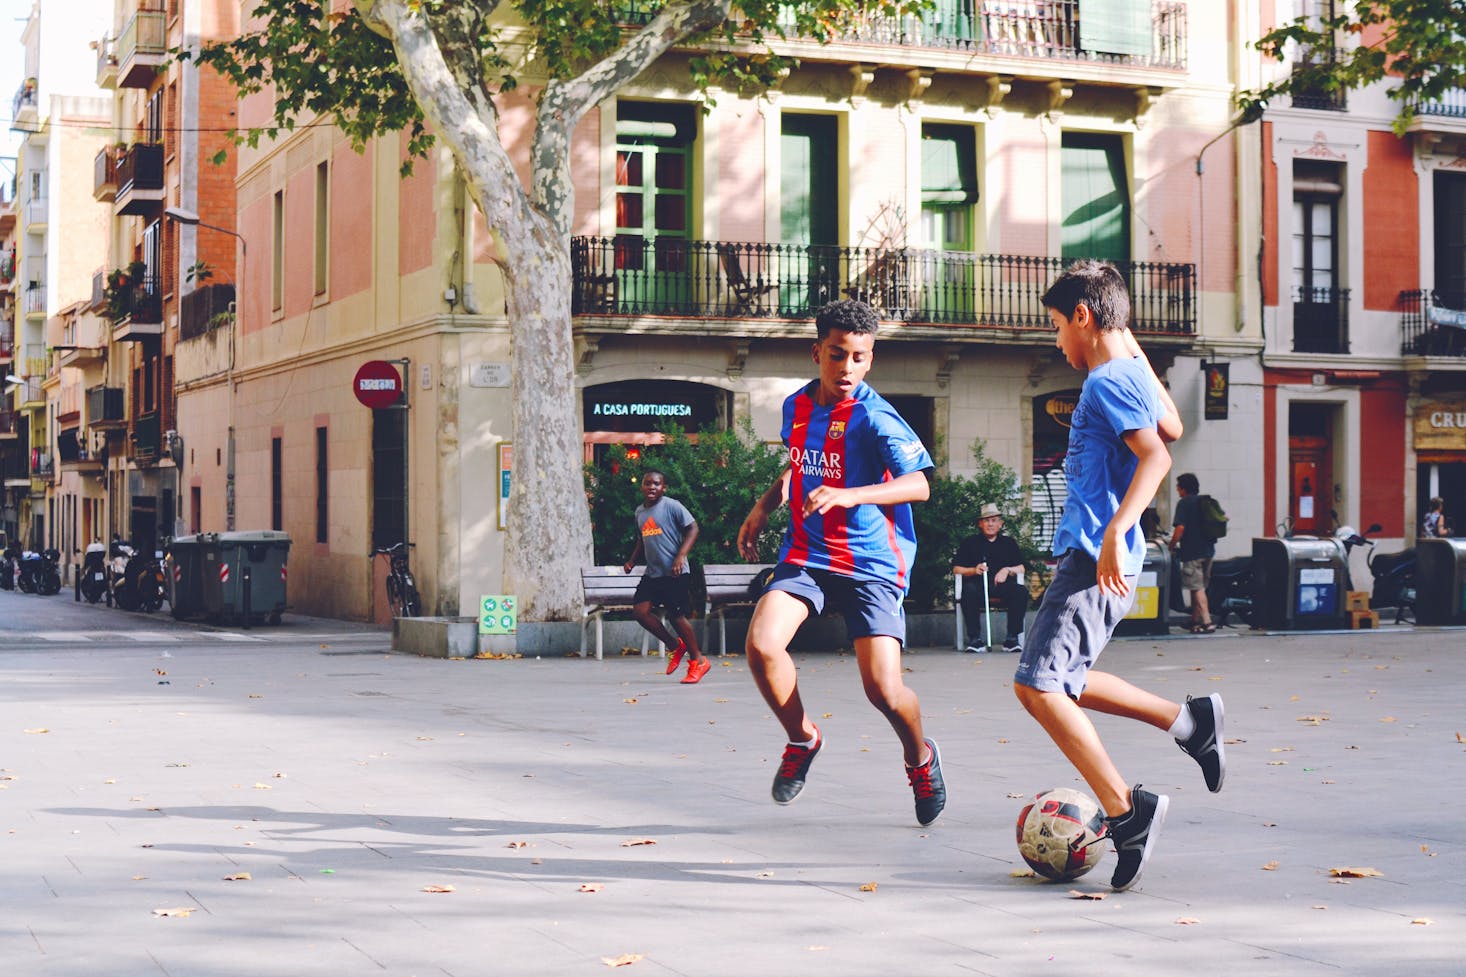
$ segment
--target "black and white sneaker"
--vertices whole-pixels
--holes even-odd
[[[1022,636],[1021,635],[1011,635],[1005,638],[1003,643],[1003,647],[1006,652],[1017,653],[1022,651]]]
[[[924,741],[931,754],[927,762],[917,767],[907,767],[908,779],[914,793],[916,817],[919,825],[926,827],[935,821],[945,807],[946,793],[940,765],[940,753],[933,739],[928,738]]]
[[[1196,726],[1192,735],[1184,740],[1176,740],[1181,749],[1195,760],[1201,768],[1208,789],[1212,792],[1218,792],[1223,784],[1226,768],[1224,745],[1224,708],[1220,694],[1214,693],[1200,699],[1188,697],[1184,707],[1190,712]]]
[[[803,789],[811,763],[823,745],[822,734],[816,728],[816,740],[812,748],[791,743],[786,745],[779,769],[773,782],[771,793],[775,802],[784,805],[791,803]]]
[[[1139,784],[1131,790],[1131,810],[1124,815],[1114,818],[1105,818],[1109,836],[1114,840],[1117,856],[1117,865],[1111,880],[1112,889],[1123,892],[1137,882],[1149,858],[1155,841],[1163,825],[1169,802],[1167,795],[1159,795],[1142,790]]]
[[[985,647],[973,644],[969,644],[964,649],[965,653],[974,654],[984,653],[986,651]]]

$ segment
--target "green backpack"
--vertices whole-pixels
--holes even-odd
[[[1214,497],[1207,495],[1198,495],[1198,508],[1200,515],[1200,527],[1202,532],[1210,541],[1214,542],[1226,536],[1228,524],[1228,517],[1223,509]]]

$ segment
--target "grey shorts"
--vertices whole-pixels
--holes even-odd
[[[1212,561],[1212,557],[1193,559],[1180,562],[1180,578],[1183,589],[1190,591],[1204,590],[1210,584]]]
[[[1015,675],[1015,682],[1043,692],[1062,692],[1077,701],[1086,687],[1088,672],[1111,637],[1117,625],[1135,602],[1135,577],[1126,577],[1131,592],[1123,597],[1101,592],[1096,581],[1096,563],[1085,552],[1074,550],[1062,557],[1031,625]]]

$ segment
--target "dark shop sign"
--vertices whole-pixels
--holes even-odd
[[[724,391],[698,384],[673,381],[633,381],[588,387],[583,391],[583,429],[588,432],[657,432],[670,424],[691,433],[721,420]]]

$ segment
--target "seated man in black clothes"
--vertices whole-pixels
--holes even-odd
[[[1002,645],[1007,652],[1021,651],[1025,615],[1029,601],[1029,593],[1020,579],[1026,569],[1016,540],[1002,533],[1003,520],[996,504],[988,503],[981,508],[979,523],[980,533],[967,537],[961,542],[953,562],[953,572],[972,579],[964,581],[961,602],[968,642],[966,652],[978,652],[984,649],[976,641],[985,609],[982,575],[987,577],[987,595],[1000,599],[1007,614],[1007,634]]]

